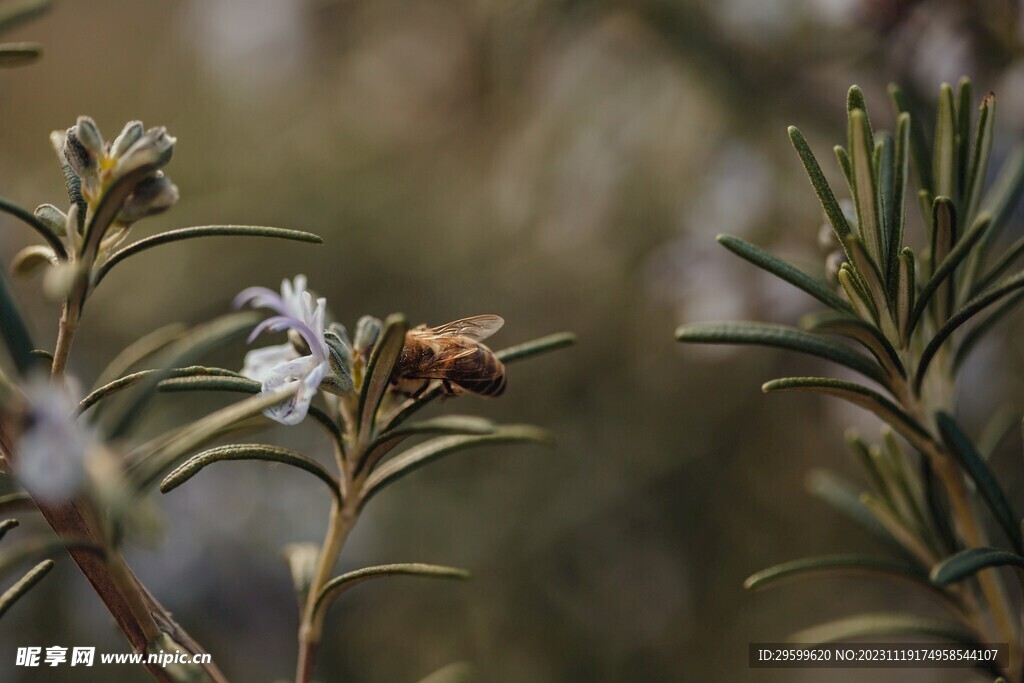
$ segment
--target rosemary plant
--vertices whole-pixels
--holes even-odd
[[[836,245],[827,281],[819,279],[737,237],[722,235],[717,240],[733,253],[806,292],[827,308],[804,319],[802,327],[750,322],[688,324],[678,328],[677,339],[688,343],[749,344],[787,349],[829,360],[862,376],[868,383],[821,377],[793,377],[768,381],[763,392],[806,391],[836,396],[875,414],[886,426],[881,444],[870,444],[853,433],[847,439],[850,450],[865,470],[871,489],[858,495],[831,474],[814,478],[813,488],[833,504],[891,540],[901,550],[892,556],[848,555],[813,557],[782,564],[749,577],[746,588],[761,588],[789,576],[851,569],[914,583],[947,609],[947,620],[904,613],[873,612],[827,623],[797,634],[796,639],[821,642],[871,636],[939,637],[966,643],[1008,643],[1011,652],[1006,668],[987,672],[1018,682],[1024,673],[1021,607],[996,567],[1024,568],[1024,542],[1019,519],[984,454],[954,418],[958,371],[979,340],[1024,298],[1024,271],[1006,276],[1024,249],[1024,240],[1017,241],[996,259],[990,253],[1024,186],[1024,149],[1012,155],[986,191],[996,100],[991,93],[983,98],[974,123],[971,84],[964,78],[956,89],[944,84],[940,90],[932,144],[898,86],[889,87],[896,112],[895,135],[873,130],[860,88],[849,90],[847,147],[835,146],[835,155],[849,190],[850,204],[840,203],[800,130],[790,126],[789,134],[833,231]],[[905,244],[906,204],[920,207],[929,244],[917,254]],[[992,519],[1002,532],[992,541],[986,520]],[[911,167],[917,182],[916,197],[908,188]]]
[[[171,159],[176,140],[161,129],[130,122],[108,143],[88,116],[51,136],[67,185],[67,211],[47,203],[31,211],[0,197],[0,209],[36,231],[42,242],[24,249],[13,259],[12,272],[18,278],[42,272],[43,291],[61,306],[59,333],[52,351],[37,347],[4,276],[0,275],[0,333],[16,369],[14,376],[0,375],[0,486],[15,493],[0,497],[0,512],[38,509],[57,537],[31,539],[0,553],[0,575],[30,561],[37,563],[0,595],[0,617],[37,584],[55,565],[50,556],[66,550],[93,586],[136,652],[204,652],[130,571],[120,552],[124,541],[144,522],[146,495],[157,483],[165,493],[217,461],[261,460],[293,466],[314,476],[324,485],[332,506],[323,544],[294,543],[285,549],[302,612],[295,683],[309,683],[322,637],[324,616],[333,599],[367,579],[399,575],[465,579],[464,569],[417,563],[381,565],[333,576],[346,537],[369,500],[397,479],[450,453],[493,444],[550,441],[540,428],[521,425],[500,426],[482,418],[455,415],[411,420],[424,405],[462,392],[499,393],[504,386],[504,365],[569,345],[574,336],[563,332],[493,353],[473,335],[472,319],[447,327],[449,342],[466,352],[456,358],[458,373],[423,373],[421,386],[406,393],[400,381],[410,375],[398,367],[411,336],[405,316],[392,315],[383,322],[367,315],[360,320],[351,341],[344,327],[329,319],[325,298],[314,299],[303,275],[284,282],[281,295],[263,288],[247,288],[235,305],[268,308],[276,314],[264,320],[254,311],[234,312],[191,329],[173,324],[155,331],[126,348],[100,374],[94,389],[78,401],[76,380],[67,374],[74,341],[89,299],[117,264],[161,245],[215,235],[271,238],[318,244],[322,239],[309,232],[263,226],[218,225],[181,228],[129,241],[134,224],[177,203],[178,191],[163,170]],[[156,392],[229,391],[241,399],[188,424],[142,440],[134,428]],[[311,422],[324,432],[334,458],[335,472],[296,450],[258,443],[215,444],[255,428]],[[198,364],[208,352],[250,331],[250,341],[264,331],[288,332],[284,343],[250,351],[240,372]],[[157,681],[226,681],[214,663],[166,666],[144,661]],[[500,384],[485,392],[465,361],[470,355],[501,371]],[[14,518],[0,520],[0,540],[19,524]],[[21,3],[22,17],[47,3]],[[0,63],[6,54],[30,49],[0,45]],[[398,448],[419,437],[429,438],[403,450]],[[491,332],[500,324],[500,318],[488,316]]]

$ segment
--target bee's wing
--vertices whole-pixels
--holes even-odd
[[[465,318],[447,323],[429,330],[430,335],[446,337],[453,336],[463,336],[475,341],[481,341],[489,337],[499,330],[504,324],[504,319],[496,315],[486,314]]]
[[[466,363],[470,361],[478,352],[477,348],[467,347],[456,351],[443,353],[437,352],[432,360],[422,363],[408,376],[418,379],[456,379],[465,373]],[[435,347],[443,343],[435,341]]]

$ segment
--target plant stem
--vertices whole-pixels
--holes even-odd
[[[317,598],[322,588],[330,579],[345,541],[356,521],[357,513],[353,496],[349,496],[341,506],[336,499],[332,504],[328,527],[318,560],[316,570],[307,595],[298,637],[299,647],[295,683],[309,683],[315,666],[315,655],[321,638],[325,609],[316,610]]]
[[[51,376],[55,380],[63,379],[72,344],[78,326],[81,309],[78,297],[74,292],[65,302],[60,321],[58,335],[51,372]]]
[[[37,503],[41,513],[60,538],[91,541],[104,549],[104,556],[80,549],[71,549],[69,553],[103,602],[136,653],[144,653],[164,632],[192,654],[205,654],[205,650],[182,629],[133,574],[116,548],[109,543],[98,517],[86,500],[77,499],[57,504]],[[83,298],[77,290],[67,298],[61,317],[51,373],[52,381],[63,381],[72,344],[78,326]],[[162,664],[144,661],[144,665],[156,680],[168,683],[174,682]],[[227,679],[213,662],[201,665],[209,681],[216,683],[227,683]],[[7,454],[12,452],[12,446],[4,431],[0,428],[0,450]]]

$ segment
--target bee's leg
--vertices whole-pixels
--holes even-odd
[[[449,396],[455,396],[457,393],[455,389],[449,380],[442,380],[442,385],[446,394]]]
[[[426,390],[430,384],[430,380],[424,380],[422,384],[413,392],[407,395],[413,399],[418,399]]]

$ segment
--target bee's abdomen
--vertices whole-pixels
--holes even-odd
[[[505,391],[506,381],[506,373],[504,365],[489,349],[481,346],[474,355],[474,366],[472,371],[462,372],[455,382],[459,386],[468,391],[484,396],[492,397],[501,395]]]

